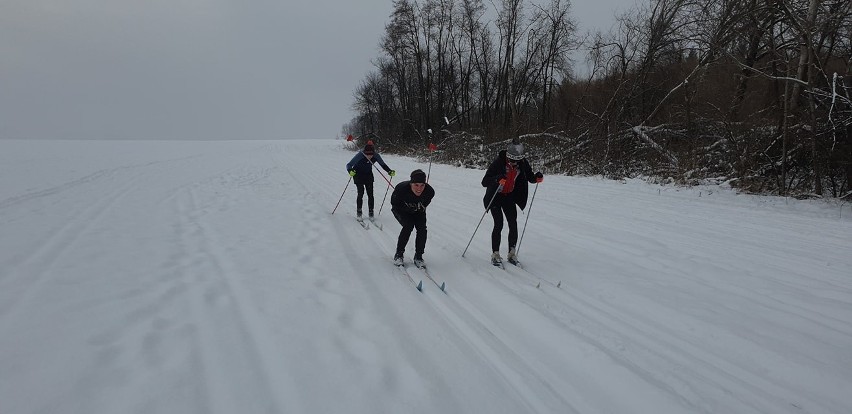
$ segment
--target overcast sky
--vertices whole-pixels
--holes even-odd
[[[378,44],[391,10],[391,0],[313,0],[307,1],[257,0],[1,0],[0,5],[0,139],[253,139],[334,138],[352,117],[353,91],[373,67],[370,61],[379,55]],[[599,27],[608,30],[615,10],[625,11],[635,0],[573,0],[573,15],[583,30]]]

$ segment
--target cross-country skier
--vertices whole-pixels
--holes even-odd
[[[508,238],[508,250],[507,259],[511,262],[517,262],[516,249],[518,237],[517,215],[516,205],[523,210],[526,206],[528,195],[528,183],[539,183],[543,181],[543,176],[540,171],[533,174],[530,164],[525,158],[523,145],[515,138],[508,146],[506,150],[501,150],[496,158],[489,166],[481,182],[482,186],[487,188],[483,200],[485,208],[490,210],[494,223],[491,238],[492,252],[491,261],[493,265],[498,266],[502,265],[502,259],[499,253],[504,214],[509,227]]]
[[[373,141],[369,140],[361,152],[354,156],[346,166],[349,175],[354,178],[354,182],[357,188],[357,198],[356,203],[357,217],[360,221],[362,217],[363,197],[366,190],[368,202],[368,213],[371,220],[374,216],[374,205],[373,184],[374,180],[373,171],[373,164],[378,163],[392,178],[397,173],[389,167],[375,150]]]
[[[431,202],[435,194],[434,190],[426,181],[426,175],[422,170],[418,169],[412,172],[409,181],[404,181],[396,185],[391,197],[392,212],[397,220],[402,226],[398,239],[394,261],[398,265],[403,265],[403,255],[413,229],[416,229],[414,264],[418,267],[424,266],[423,257],[427,237],[426,214],[426,209]]]

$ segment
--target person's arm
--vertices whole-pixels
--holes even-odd
[[[482,180],[481,185],[484,187],[498,186],[500,179],[505,177],[505,173],[501,171],[498,166],[499,164],[498,160],[492,163],[487,170]]]
[[[391,195],[391,205],[393,209],[399,210],[403,208],[403,202],[400,194],[401,190],[400,186],[404,183],[401,183],[396,185]]]
[[[360,152],[359,152],[351,159],[349,163],[346,164],[346,168],[347,172],[353,170],[360,159],[364,157],[362,153]]]
[[[380,154],[376,153],[375,152],[374,159],[374,163],[379,163],[380,166],[389,174],[392,170],[384,161]]]
[[[531,167],[529,163],[526,159],[524,159],[521,164],[521,165],[523,169],[524,175],[529,183],[536,183],[536,174],[534,174]]]
[[[434,188],[430,186],[432,185],[426,184],[426,189],[425,187],[424,192],[422,195],[423,197],[422,204],[424,208],[428,206],[431,202],[435,194]]]

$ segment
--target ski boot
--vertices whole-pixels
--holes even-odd
[[[507,261],[512,264],[514,265],[518,265],[519,261],[517,257],[516,252],[514,247],[510,247],[510,248],[507,255]]]
[[[422,257],[422,254],[415,254],[414,258],[413,259],[414,265],[419,268],[421,268],[425,267],[425,263]]]
[[[499,252],[496,251],[492,253],[491,260],[491,264],[495,266],[499,266],[502,267],[503,265],[502,259],[500,255],[499,256]]]

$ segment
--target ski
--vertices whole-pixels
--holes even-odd
[[[518,260],[514,259],[507,259],[508,262],[516,267],[521,268],[519,269],[524,269],[523,266]],[[534,286],[537,288],[540,288],[541,283],[540,279],[539,282],[538,280]]]
[[[435,284],[440,290],[446,293],[446,289],[445,291],[446,286],[444,282],[439,283],[432,277],[427,268],[425,265],[418,266],[416,266],[424,272],[425,276]]]
[[[400,265],[395,264],[395,265],[406,277],[414,286],[418,291],[422,292],[422,280],[416,282],[407,270],[405,265],[403,264],[398,264]]]
[[[357,216],[356,221],[366,230],[370,229],[369,228],[369,223],[364,220],[363,218]]]
[[[548,284],[557,288],[561,288],[561,279],[555,283],[549,280],[540,278],[534,275],[527,271],[521,263],[517,260],[509,260],[509,262],[520,269],[525,273],[540,280],[534,285],[539,289],[542,280]]]
[[[383,230],[383,227],[381,223],[377,221],[375,217],[370,217],[369,219],[372,224],[380,230],[384,231]]]

